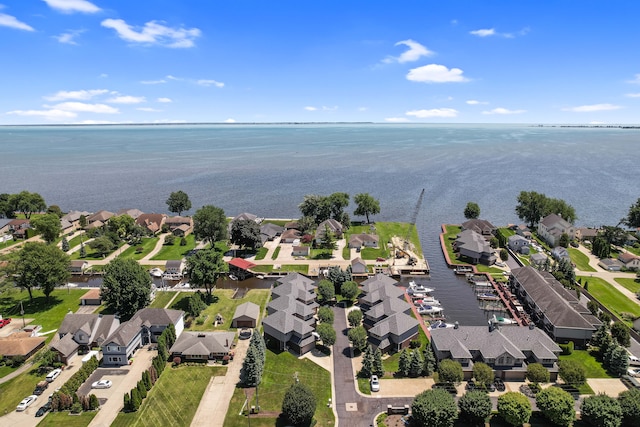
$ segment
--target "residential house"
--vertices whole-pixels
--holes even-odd
[[[177,276],[181,277],[185,268],[184,262],[181,260],[167,260],[165,264],[164,274],[168,275]]]
[[[83,260],[71,260],[69,266],[69,271],[73,274],[84,274],[85,270],[89,269],[89,264],[87,261]]]
[[[5,337],[0,338],[0,354],[6,358],[21,357],[26,359],[30,357],[45,345],[46,337],[34,337],[25,332],[17,332]]]
[[[358,257],[355,257],[351,262],[351,273],[354,275],[367,275],[368,273],[368,268],[366,263],[362,258]]]
[[[131,208],[129,209],[122,209],[118,211],[115,215],[116,216],[127,215],[134,219],[134,220],[138,218],[141,215],[145,213],[140,210],[135,208]]]
[[[551,246],[554,247],[558,245],[561,237],[564,234],[568,235],[570,240],[575,237],[575,227],[560,216],[555,214],[550,214],[542,219],[538,224],[538,235]]]
[[[379,236],[372,234],[361,233],[363,234],[354,234],[349,237],[349,245],[348,243],[349,248],[361,248],[366,247],[377,248],[379,245]]]
[[[412,311],[412,306],[403,299],[390,297],[392,298],[386,298],[363,312],[363,326],[367,329],[369,329],[385,318],[397,313],[403,313],[407,315],[410,315]]]
[[[75,230],[75,226],[70,222],[67,220],[61,218],[60,220],[61,232],[62,235],[67,235]]]
[[[327,231],[333,234],[336,239],[341,239],[343,235],[343,228],[342,224],[338,221],[334,219],[327,219],[319,224],[316,230],[315,238],[318,243],[322,243]]]
[[[233,218],[230,222],[231,223],[235,221],[242,221],[246,220],[249,221],[253,221],[259,224],[262,220],[262,218],[260,218],[256,215],[249,213],[244,212],[240,214]]]
[[[7,218],[0,218],[0,236],[2,236],[6,234],[10,234],[10,225],[9,225],[13,219]],[[1,239],[0,242],[2,241]]]
[[[163,226],[166,220],[166,215],[162,214],[141,214],[135,219],[135,223],[153,234],[155,234],[162,230],[162,226]]]
[[[261,239],[263,245],[268,241],[272,241],[283,233],[285,229],[281,226],[271,223],[266,223],[261,225],[260,229],[260,233]]]
[[[157,342],[158,338],[170,323],[174,325],[176,332],[176,337],[180,337],[184,327],[184,311],[159,308],[144,308],[135,313],[133,317],[128,321],[121,324],[103,343],[101,347],[103,355],[103,365],[113,365],[118,366],[127,365],[129,360],[134,355],[135,351],[144,345]]]
[[[380,349],[381,352],[389,352],[398,351],[409,346],[410,341],[417,338],[419,331],[419,322],[414,318],[402,312],[398,312],[390,315],[378,322],[368,330],[368,342],[376,349]]]
[[[169,350],[171,358],[179,357],[183,362],[188,361],[222,360],[226,356],[230,354],[236,334],[232,332],[194,332],[184,331]]]
[[[234,313],[231,326],[234,328],[243,328],[241,327],[255,328],[260,314],[260,306],[254,303],[250,302],[245,302],[237,307]]]
[[[176,217],[172,217],[166,218],[165,223],[168,227],[170,232],[179,237],[183,237],[189,235],[193,230],[193,221],[191,217],[174,216]]]
[[[8,224],[8,232],[12,235],[14,240],[23,239],[27,237],[27,230],[31,228],[30,220],[26,219],[12,219]]]
[[[626,246],[634,246],[638,243],[638,239],[633,234],[627,233],[624,244]]]
[[[532,234],[530,229],[529,228],[526,224],[520,224],[516,226],[515,225],[515,230],[516,234],[530,240],[532,238]]]
[[[601,323],[581,302],[574,292],[563,287],[549,272],[543,271],[528,266],[512,270],[510,280],[510,286],[523,305],[529,308],[532,319],[556,341],[566,343],[572,340],[576,346],[584,348],[598,327]]]
[[[598,236],[599,230],[594,228],[590,228],[580,227],[581,228],[576,228],[575,234],[575,238],[581,241],[590,240],[588,241],[593,241],[594,238]]]
[[[624,265],[622,262],[617,259],[609,258],[604,258],[606,259],[601,259],[598,263],[599,266],[604,269],[608,271],[621,271],[621,270]]]
[[[101,210],[90,216],[87,219],[87,224],[91,225],[97,222],[99,222],[101,226],[102,225],[106,223],[110,218],[114,216],[114,213],[105,210]]]
[[[529,249],[530,241],[524,237],[520,235],[516,234],[517,235],[512,235],[508,237],[508,246],[512,251],[523,254],[529,254],[530,248]]]
[[[281,235],[281,240],[280,238],[281,243],[292,243],[297,240],[301,239],[301,233],[296,229],[286,229]]]
[[[543,253],[537,252],[539,253],[534,253],[530,255],[529,259],[532,266],[543,266],[547,263],[548,259],[548,257]]]
[[[461,224],[461,231],[471,230],[479,234],[488,238],[494,236],[497,231],[497,227],[496,227],[487,220],[477,219],[471,219]]]
[[[508,326],[498,328],[482,326],[461,326],[454,328],[431,330],[431,345],[435,356],[438,362],[447,359],[458,361],[462,366],[465,379],[470,379],[473,375],[473,364],[479,362],[483,362],[492,368],[496,377],[509,381],[524,381],[528,363],[541,363],[550,373],[551,381],[556,381],[558,370],[558,357],[561,351],[558,345],[546,334],[541,329],[533,327]]]
[[[496,258],[494,252],[489,243],[484,237],[484,236],[472,230],[465,230],[458,234],[457,238],[453,245],[455,251],[458,251],[461,257],[468,257],[473,264],[479,264],[492,265],[496,262]]]
[[[56,358],[59,362],[67,364],[78,354],[85,354],[90,351],[92,347],[100,346],[108,336],[112,334],[120,325],[119,317],[112,315],[88,314],[78,313],[68,313],[59,327],[51,344],[51,348],[56,354]]]
[[[305,257],[310,255],[310,247],[308,246],[293,246],[292,249],[292,256],[296,257],[299,256]]]
[[[86,220],[90,215],[91,217],[91,213],[86,211],[79,211],[71,210],[60,219],[69,222],[74,228],[78,228],[80,227],[80,223],[81,217],[84,217]]]
[[[567,248],[565,248],[561,246],[556,246],[551,250],[551,254],[554,259],[558,260],[565,259],[571,262],[571,258]]]
[[[640,269],[640,257],[636,256],[629,252],[623,252],[618,256],[618,260],[623,264],[625,269],[630,270],[636,270]]]
[[[94,288],[85,293],[81,298],[81,305],[102,305],[101,294],[101,288]]]

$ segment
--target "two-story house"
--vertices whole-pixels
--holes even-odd
[[[575,238],[575,227],[570,223],[557,214],[550,214],[543,218],[538,224],[538,229],[537,229],[539,237],[546,241],[550,246],[554,247],[558,245],[561,237],[564,233],[568,236],[570,240]]]

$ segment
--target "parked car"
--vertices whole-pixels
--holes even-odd
[[[37,417],[41,417],[47,412],[51,410],[51,402],[49,401],[39,408],[35,415]]]
[[[640,369],[636,368],[628,368],[627,373],[629,376],[636,377],[640,377]]]
[[[575,241],[571,241],[570,244],[572,247],[576,248],[580,247],[579,246],[578,242]]]
[[[56,368],[47,374],[46,379],[46,381],[51,382],[52,382],[60,375],[62,371],[60,368]]]
[[[242,339],[247,339],[251,338],[252,334],[252,330],[249,328],[242,328],[239,333],[239,338]]]
[[[41,395],[47,388],[49,384],[49,382],[47,381],[40,381],[36,386],[33,393],[35,395]]]
[[[92,383],[91,388],[96,389],[104,389],[109,388],[112,386],[112,382],[109,380],[102,380]]]
[[[473,380],[469,380],[466,385],[465,389],[469,391],[472,391],[476,389],[477,388],[475,383]]]
[[[505,385],[502,379],[498,378],[495,378],[494,380],[494,384],[496,389],[501,392],[505,391],[506,389]]]
[[[370,379],[370,384],[371,390],[372,392],[376,392],[380,390],[380,385],[379,380],[377,375],[372,375]]]
[[[31,404],[37,400],[37,396],[35,395],[30,395],[22,400],[17,406],[16,410],[19,411],[23,411],[27,409]]]
[[[12,318],[3,318],[5,319],[0,319],[0,328],[1,328],[11,323]]]

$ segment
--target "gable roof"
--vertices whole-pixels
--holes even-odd
[[[99,288],[93,288],[83,295],[80,299],[100,299],[101,297],[101,289]]]
[[[57,331],[59,335],[74,334],[80,330],[82,330],[89,335],[90,335],[93,328],[100,316],[96,314],[68,313],[65,316],[60,326]]]
[[[400,336],[414,328],[417,328],[419,324],[417,320],[406,314],[401,312],[399,313],[395,313],[384,319],[376,323],[369,331],[370,333],[380,337],[384,337],[390,334],[396,336]]]
[[[482,235],[475,231],[471,230],[464,230],[459,233],[455,242],[458,249],[463,248],[469,251],[480,254],[487,252],[491,253],[491,249],[490,245]]]
[[[35,350],[44,345],[46,338],[44,337],[33,337],[18,333],[15,333],[7,337],[0,338],[0,353],[6,357],[23,356],[30,354]]]
[[[207,356],[211,354],[224,354],[229,352],[232,347],[235,333],[231,332],[194,332],[184,331],[176,341],[169,351],[172,353],[180,353],[191,356]]]
[[[245,302],[237,307],[235,311],[233,316],[233,320],[237,319],[241,317],[248,317],[252,319],[257,320],[259,316],[260,307],[256,304],[252,302]]]
[[[115,215],[111,212],[105,210],[101,210],[87,218],[87,221],[90,223],[97,221],[99,221],[103,223],[107,221],[110,218],[114,216]]]
[[[180,310],[176,310],[160,308],[144,308],[135,313],[133,317],[128,321],[121,324],[104,342],[106,344],[113,342],[121,346],[127,346],[141,331],[143,325],[148,327],[155,326],[166,326],[170,324],[177,324],[179,320],[183,317],[184,312]]]
[[[233,218],[231,222],[245,220],[257,222],[258,218],[257,215],[245,212],[240,214]]]
[[[52,343],[50,347],[57,351],[65,357],[69,356],[79,349],[79,344],[74,341],[72,333],[68,333],[58,340]]]
[[[548,229],[554,228],[558,228],[563,229],[569,228],[573,225],[567,221],[560,216],[556,214],[550,214],[543,218],[540,222],[542,224]]]
[[[115,215],[118,216],[125,215],[125,214],[133,218],[134,219],[136,219],[141,215],[145,213],[136,208],[131,208],[133,209],[122,209],[118,211]]]
[[[470,219],[462,224],[462,230],[472,230],[478,233],[483,234],[487,234],[491,233],[497,229],[493,224],[486,220],[480,219]]]
[[[638,259],[638,257],[631,253],[627,252],[623,252],[618,256],[618,260],[625,264],[627,264],[637,259]]]
[[[232,266],[236,267],[243,270],[247,270],[251,268],[256,266],[257,265],[253,263],[242,258],[233,258],[227,263]]]
[[[397,281],[391,277],[381,273],[377,273],[376,275],[365,280],[361,284],[363,292],[367,293],[372,291],[376,289],[381,286],[388,285],[396,285]]]

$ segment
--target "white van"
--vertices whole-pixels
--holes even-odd
[[[62,369],[58,368],[56,369],[55,369],[49,373],[48,373],[46,377],[46,381],[51,382],[52,382],[61,374],[61,370]]]

